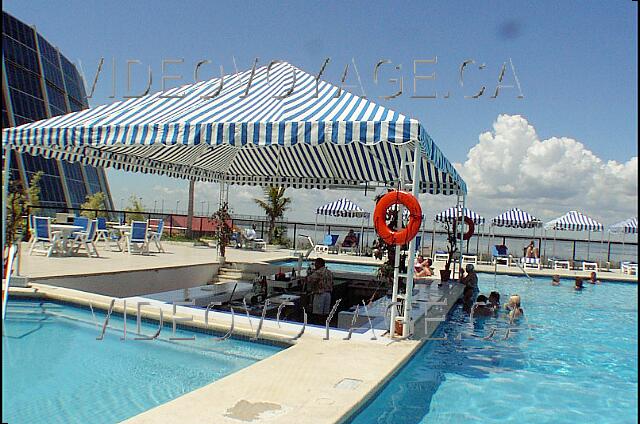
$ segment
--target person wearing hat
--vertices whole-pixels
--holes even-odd
[[[475,298],[479,291],[478,286],[478,278],[474,268],[473,264],[467,264],[465,269],[466,271],[466,276],[464,271],[461,270],[460,281],[462,283],[467,287],[472,287],[474,294]]]
[[[552,276],[552,280],[551,285],[554,286],[560,286],[560,276],[556,274]]]

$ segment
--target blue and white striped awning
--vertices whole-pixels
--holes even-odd
[[[365,217],[370,214],[349,199],[343,198],[320,207],[316,209],[316,214],[328,216],[347,217]]]
[[[582,213],[575,211],[571,211],[560,217],[548,222],[544,225],[545,229],[550,230],[588,231],[602,231],[604,227],[602,224]]]
[[[638,234],[638,218],[629,218],[629,219],[619,222],[610,226],[609,229],[610,232],[615,233]]]
[[[461,217],[462,208],[454,206],[448,209],[437,214],[434,219],[438,222],[453,222],[457,218]],[[476,225],[484,224],[486,219],[475,212],[465,207],[464,210],[464,217],[470,218],[474,223]]]
[[[492,219],[492,225],[502,227],[525,228],[533,228],[542,226],[542,222],[532,215],[518,208],[514,208],[497,216]]]
[[[269,186],[302,187],[342,187],[349,188],[396,185],[400,178],[402,159],[406,164],[406,182],[412,182],[414,148],[417,142],[422,160],[421,174],[417,176],[420,192],[443,194],[466,193],[466,184],[418,121],[354,95],[284,62],[274,64],[145,96],[55,117],[3,130],[3,145],[20,152],[68,161],[137,172],[160,174],[189,179]]]

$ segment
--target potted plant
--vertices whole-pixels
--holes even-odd
[[[458,249],[457,244],[456,224],[447,221],[443,224],[447,233],[447,248],[448,258],[444,269],[440,270],[441,282],[448,282],[451,276],[451,265],[455,258]]]
[[[218,241],[218,245],[220,257],[219,259],[220,265],[224,265],[226,258],[225,256],[226,248],[230,243],[233,231],[231,217],[228,211],[228,203],[224,202],[212,217],[216,224],[216,234]]]

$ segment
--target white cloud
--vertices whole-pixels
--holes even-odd
[[[580,210],[606,223],[610,223],[615,220],[637,215],[638,171],[637,157],[630,158],[627,162],[603,161],[578,141],[567,137],[554,137],[544,140],[540,140],[533,126],[520,115],[499,115],[493,126],[493,131],[481,133],[478,144],[471,148],[464,163],[455,165],[465,180],[469,190],[468,201],[471,206],[488,212],[489,218],[506,208],[516,206],[527,210],[543,219],[548,219],[562,214],[571,209]]]

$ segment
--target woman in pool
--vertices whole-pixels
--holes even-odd
[[[554,286],[560,286],[560,276],[556,274],[557,275],[553,275],[551,285]]]
[[[588,283],[593,284],[599,284],[599,281],[597,280],[597,276],[596,272],[591,272],[590,277],[588,281]]]
[[[581,277],[577,277],[575,278],[575,282],[574,289],[577,290],[582,290],[583,288],[583,280]]]
[[[509,298],[509,303],[505,304],[505,308],[509,313],[509,323],[513,322],[523,316],[524,312],[521,306],[521,299],[519,295],[515,294]]]

